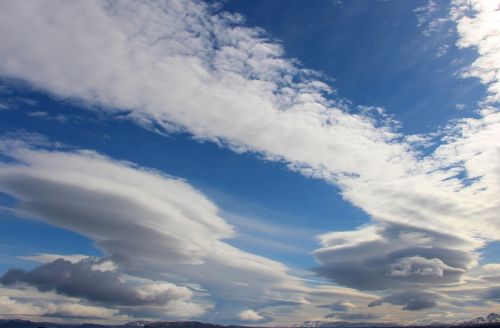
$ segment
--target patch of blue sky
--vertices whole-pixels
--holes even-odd
[[[241,13],[246,19],[247,24],[261,27],[273,37],[281,41],[287,56],[298,59],[304,67],[320,71],[338,92],[338,96],[348,99],[357,105],[382,107],[402,123],[401,132],[408,134],[432,133],[446,125],[449,121],[473,114],[478,102],[484,97],[485,87],[476,79],[463,79],[457,74],[478,56],[474,49],[458,49],[455,45],[457,35],[451,22],[445,22],[429,33],[424,33],[427,26],[419,26],[415,9],[427,5],[427,1],[345,1],[340,6],[331,1],[314,1],[303,7],[302,1],[293,0],[285,2],[259,0],[249,3],[238,1],[227,1],[223,9]],[[441,3],[439,11],[433,15],[446,17],[448,8],[447,3]],[[444,43],[447,47],[445,53],[441,47]]]

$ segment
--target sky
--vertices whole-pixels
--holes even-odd
[[[401,1],[300,1],[296,0],[156,1],[1,1],[0,10],[0,317],[46,321],[116,323],[138,320],[193,320],[223,324],[281,326],[313,321],[336,321],[402,323],[456,322],[500,310],[500,4],[499,0]]]

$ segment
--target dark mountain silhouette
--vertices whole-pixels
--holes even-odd
[[[247,328],[244,326],[227,326],[205,323],[194,321],[184,321],[174,322],[160,321],[156,322],[148,321],[135,321],[119,325],[105,325],[82,323],[84,324],[65,324],[45,322],[35,322],[23,320],[16,320],[0,320],[0,328]],[[305,327],[310,328],[381,328],[394,327],[417,328],[427,327],[436,328],[500,328],[500,315],[495,313],[491,313],[485,317],[478,317],[474,319],[466,321],[451,323],[434,323],[420,326],[412,325],[402,325],[400,326],[393,324],[370,322],[322,321],[308,321],[301,325],[294,325],[295,328]]]

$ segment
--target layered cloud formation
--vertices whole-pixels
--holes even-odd
[[[114,161],[93,152],[61,152],[28,149],[23,143],[4,141],[2,145],[3,154],[9,154],[17,163],[0,167],[0,189],[20,200],[18,215],[37,219],[81,234],[92,240],[110,258],[96,259],[74,257],[65,259],[60,257],[53,261],[54,256],[33,256],[32,260],[50,261],[29,272],[14,269],[6,273],[0,280],[4,285],[26,284],[43,291],[54,291],[67,296],[77,297],[103,304],[121,306],[164,306],[161,313],[184,316],[199,315],[213,305],[202,297],[196,304],[190,301],[195,291],[208,295],[217,301],[219,306],[240,301],[239,307],[253,302],[256,306],[271,305],[274,299],[291,301],[303,288],[299,280],[289,275],[286,267],[277,262],[239,250],[221,240],[233,236],[233,228],[219,216],[217,207],[202,194],[183,181],[126,163]],[[122,277],[122,273],[147,280],[141,283]],[[179,287],[169,281],[192,287]]]
[[[239,152],[255,152],[267,160],[286,162],[290,169],[339,185],[343,198],[368,213],[374,221],[354,231],[326,233],[318,237],[322,247],[314,252],[319,263],[314,272],[334,283],[356,289],[381,292],[381,297],[370,305],[393,304],[412,311],[436,307],[447,298],[430,290],[464,284],[469,270],[478,264],[479,250],[488,242],[500,239],[499,209],[500,151],[500,114],[497,108],[499,53],[495,23],[500,12],[488,4],[474,0],[471,10],[459,1],[453,3],[450,17],[457,25],[458,47],[478,47],[479,58],[465,70],[464,77],[479,77],[490,93],[475,117],[455,121],[438,134],[443,141],[432,149],[422,149],[429,136],[406,136],[398,132],[396,123],[381,108],[352,108],[334,97],[334,92],[317,75],[284,57],[283,50],[260,30],[244,27],[240,16],[220,12],[200,2],[97,2],[40,1],[33,3],[5,2],[0,17],[0,57],[0,74],[26,82],[57,97],[71,97],[113,117],[128,118],[159,133],[185,131],[199,139],[216,142]],[[258,322],[265,317],[256,308],[284,300],[299,303],[305,288],[282,264],[233,248],[223,241],[235,235],[232,227],[221,218],[215,205],[183,181],[125,163],[118,162],[92,152],[53,152],[3,145],[19,164],[0,167],[0,188],[21,201],[20,213],[87,236],[125,272],[182,292],[186,282],[217,300],[217,309],[224,309],[243,320]],[[12,271],[3,277],[4,283],[26,283],[43,290],[35,273],[60,266],[117,279],[117,273],[97,273],[87,267],[89,259],[77,264],[57,259],[30,272]],[[195,315],[212,305],[189,302],[189,292],[169,301],[160,292],[159,299],[188,306]],[[497,288],[490,285],[485,292],[488,299],[497,300]],[[67,291],[53,281],[49,289],[69,295]],[[139,303],[140,288],[129,291]],[[88,295],[82,297],[102,302]]]
[[[317,269],[318,273],[347,286],[368,290],[377,290],[401,288],[419,284],[447,284],[460,282],[461,276],[471,267],[476,265],[477,255],[471,252],[475,247],[466,241],[456,237],[430,230],[420,229],[405,225],[391,224],[384,224],[380,226],[370,226],[356,231],[346,232],[334,232],[320,237],[323,247],[314,253],[322,265]]]

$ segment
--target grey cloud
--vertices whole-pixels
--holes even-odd
[[[482,274],[478,277],[481,279],[487,281],[492,285],[499,285],[500,283],[500,264],[496,263],[489,263],[491,264],[487,264],[482,267]]]
[[[487,281],[490,283],[495,284],[500,284],[500,274],[495,274],[497,275],[486,275],[480,276],[480,279]]]
[[[469,307],[482,307],[486,305],[487,305],[487,299],[464,299],[462,300],[458,300],[450,301],[449,303],[455,306],[460,308]]]
[[[152,282],[135,284],[126,282],[120,273],[113,270],[100,270],[110,260],[106,259],[98,260],[89,258],[75,263],[62,259],[58,259],[54,261],[40,266],[28,272],[20,269],[11,269],[0,278],[0,282],[5,285],[26,284],[36,288],[41,291],[54,291],[63,295],[86,299],[91,301],[114,306],[118,305],[127,306],[166,305],[169,301],[186,299],[191,296],[191,292],[186,288],[164,283]]]
[[[356,320],[369,320],[379,318],[376,315],[368,313],[333,313],[326,315],[325,318],[335,318],[341,320],[349,320],[347,321]]]
[[[172,262],[193,261],[199,261],[199,256],[206,252],[208,247],[201,241],[192,241],[188,238],[182,237],[167,228],[162,231],[135,219],[141,216],[152,218],[162,217],[166,213],[159,212],[135,199],[116,192],[105,192],[50,179],[20,172],[7,175],[0,172],[0,188],[24,200],[21,204],[21,210],[31,216],[43,218],[48,222],[70,230],[77,231],[91,237],[96,241],[97,245],[111,254],[117,253],[138,259],[159,258]],[[181,208],[172,210],[171,215],[183,215]],[[205,241],[213,240],[213,235],[207,234]],[[184,209],[187,214],[189,209]]]
[[[324,247],[316,251],[315,255],[321,265],[314,269],[319,275],[330,279],[337,283],[354,288],[368,290],[383,290],[391,288],[408,288],[415,285],[444,284],[457,282],[470,266],[474,264],[477,258],[477,254],[470,251],[468,241],[454,236],[430,230],[399,224],[387,223],[374,226],[375,229],[366,228],[359,230],[359,237],[355,233],[350,233],[349,238],[334,233],[324,238]]]
[[[354,304],[344,301],[341,301],[333,303],[318,306],[321,308],[324,308],[328,309],[332,311],[341,311],[339,312],[347,311],[351,309],[355,308]]]
[[[481,296],[488,300],[491,300],[500,303],[500,286],[496,286],[488,288],[481,293]]]
[[[431,308],[437,306],[436,300],[439,298],[437,294],[431,292],[418,290],[405,290],[390,294],[372,302],[367,305],[370,307],[378,306],[384,303],[387,303],[395,305],[402,305],[404,310],[415,311]]]

